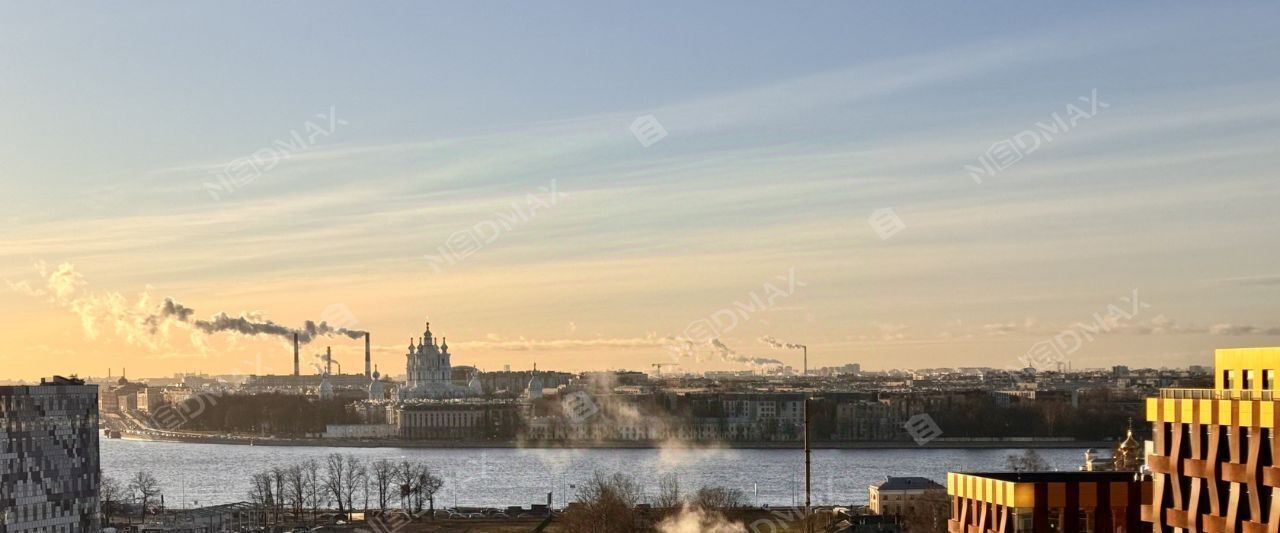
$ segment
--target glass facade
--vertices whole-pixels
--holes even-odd
[[[97,386],[85,385],[80,380],[57,379],[38,386],[0,386],[0,533],[95,533],[100,530],[98,506],[99,468]]]

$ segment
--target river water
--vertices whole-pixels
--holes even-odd
[[[212,505],[246,500],[250,476],[255,472],[312,458],[322,463],[329,453],[352,454],[367,462],[382,459],[424,461],[446,482],[437,499],[438,506],[507,506],[546,502],[548,492],[554,493],[555,505],[562,505],[566,493],[572,502],[573,486],[597,472],[623,472],[638,479],[648,496],[656,495],[659,477],[676,472],[684,492],[708,485],[740,489],[748,503],[781,506],[803,501],[804,456],[802,450],[752,449],[466,449],[286,447],[180,443],[101,439],[101,457],[104,474],[123,482],[140,469],[149,471],[160,480],[169,507]],[[813,454],[813,498],[816,505],[866,504],[869,485],[883,480],[886,475],[928,477],[944,485],[946,471],[1004,471],[1007,455],[1023,453],[1022,449],[903,449],[814,450]],[[1076,470],[1083,460],[1083,449],[1042,449],[1037,451],[1057,470]]]

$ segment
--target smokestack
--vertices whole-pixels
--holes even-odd
[[[293,376],[300,376],[299,348],[299,336],[296,332],[293,334],[294,354],[294,369]]]
[[[331,347],[326,346],[326,375],[331,375],[332,360],[331,351]]]
[[[364,336],[365,340],[365,374],[366,378],[371,378],[371,352],[370,335],[367,331]]]

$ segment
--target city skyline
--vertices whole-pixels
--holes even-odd
[[[927,13],[910,6],[824,6],[785,15],[755,6],[681,6],[682,18],[592,8],[397,6],[397,13],[368,13],[338,4],[300,14],[285,6],[256,6],[252,18],[211,6],[84,7],[72,18],[35,4],[0,6],[0,37],[7,80],[0,84],[0,183],[7,187],[0,250],[0,312],[15,326],[0,340],[1,377],[18,380],[127,367],[130,374],[291,372],[290,345],[279,337],[200,332],[191,322],[224,314],[295,328],[319,320],[372,333],[375,362],[401,370],[408,341],[427,318],[450,343],[455,365],[567,370],[648,369],[652,363],[680,362],[690,369],[749,370],[748,358],[775,359],[800,369],[800,352],[770,347],[761,337],[808,346],[810,368],[858,363],[867,369],[985,366],[1008,369],[1047,355],[1078,367],[1208,365],[1214,348],[1279,344],[1277,251],[1266,246],[1280,189],[1268,170],[1280,160],[1270,141],[1278,127],[1275,5],[1243,6],[1229,13],[1209,7],[1008,7],[996,16],[945,6]],[[332,347],[357,363],[364,342],[338,337],[312,341],[305,355]],[[146,322],[168,298],[194,310],[187,319]],[[207,29],[220,23],[237,30],[234,40]],[[734,359],[709,343],[714,337],[743,357]],[[756,31],[775,37],[756,43],[739,37]]]

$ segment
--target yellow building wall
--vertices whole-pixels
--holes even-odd
[[[1248,390],[1261,391],[1264,373],[1268,370],[1276,371],[1280,380],[1280,347],[1266,347],[1264,348],[1243,348],[1219,349],[1215,351],[1215,388],[1221,390],[1226,389],[1224,382],[1224,371],[1232,370],[1233,380],[1231,390],[1243,390],[1243,379],[1245,372],[1250,370],[1254,371],[1254,377]]]

